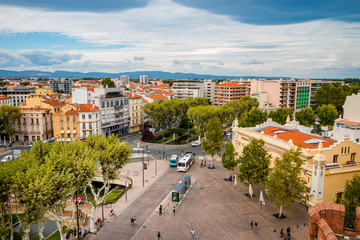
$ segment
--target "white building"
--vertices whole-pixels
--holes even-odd
[[[149,83],[149,79],[147,75],[141,75],[139,79],[140,81],[140,83],[144,84],[148,84]]]
[[[204,97],[204,85],[203,81],[199,80],[174,80],[173,83],[172,88],[170,91],[174,94],[174,98],[185,99],[185,98],[189,98]]]
[[[204,95],[202,96],[208,99],[212,102],[214,102],[215,81],[214,81],[210,79],[206,79],[208,80],[204,80],[203,83]]]
[[[79,123],[80,139],[84,139],[90,135],[101,134],[100,118],[100,114],[99,107],[96,106],[91,104],[83,104],[78,112],[79,116]]]
[[[128,83],[129,81],[129,76],[127,75],[122,75],[121,74],[120,79],[123,84],[125,83]]]

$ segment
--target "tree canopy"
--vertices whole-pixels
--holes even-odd
[[[280,208],[279,217],[281,217],[282,211],[282,206],[286,205],[290,207],[295,201],[302,198],[306,190],[305,185],[305,180],[301,177],[302,167],[303,163],[304,165],[305,160],[300,157],[301,153],[301,148],[297,148],[296,150],[292,149],[283,153],[281,158],[276,158],[274,167],[270,173],[268,179],[265,184],[268,191],[268,197],[275,197],[274,203]]]
[[[14,126],[15,122],[19,120],[21,116],[20,108],[12,106],[3,105],[1,106],[0,107],[0,131],[10,136],[14,135],[16,131]]]
[[[229,140],[225,145],[225,150],[222,154],[222,163],[223,167],[227,169],[228,170],[234,170],[234,168],[237,164],[236,158],[236,154],[234,146],[231,140]]]
[[[210,119],[210,120],[206,125],[205,139],[202,140],[202,147],[204,151],[208,154],[212,156],[211,167],[212,169],[213,167],[213,156],[218,152],[220,152],[222,146],[223,136],[222,128],[220,120],[216,117],[214,117]]]
[[[260,183],[264,183],[268,175],[270,170],[269,168],[271,156],[264,148],[265,142],[261,139],[252,139],[250,143],[244,147],[241,155],[239,158],[239,172],[237,176],[241,182],[245,183],[246,180],[248,182],[245,184],[252,184],[253,186]]]
[[[315,124],[316,115],[313,109],[311,108],[305,108],[298,112],[296,112],[295,117],[298,122],[302,125],[309,126],[309,127],[314,124]]]
[[[247,112],[244,113],[240,122],[239,121],[239,126],[244,127],[255,127],[255,126],[263,123],[267,120],[268,114],[266,111],[263,111],[256,107],[251,110],[251,111],[247,113]]]
[[[317,108],[316,113],[317,111],[317,115],[320,119],[320,123],[323,125],[333,125],[338,113],[334,105],[329,104],[327,105],[323,105]]]
[[[353,228],[354,226],[355,214],[357,206],[358,207],[360,207],[360,190],[359,192],[360,186],[360,176],[356,175],[357,176],[354,176],[352,180],[348,180],[346,181],[344,194],[341,203],[345,205],[345,216],[346,214],[345,226]]]
[[[293,110],[289,108],[279,108],[279,109],[272,111],[270,111],[269,116],[273,121],[278,123],[282,125],[284,125],[286,122],[287,116],[289,116],[291,121],[292,119],[293,121]]]
[[[101,84],[105,87],[111,88],[115,88],[116,87],[115,84],[111,79],[112,78],[104,78],[101,83],[103,83]]]

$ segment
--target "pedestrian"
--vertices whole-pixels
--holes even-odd
[[[191,231],[192,239],[195,239],[195,232],[193,228]]]
[[[184,154],[183,149],[181,154],[182,158]]]
[[[253,228],[253,221],[250,222],[251,232]]]
[[[136,216],[134,216],[133,219],[133,223],[136,224]]]
[[[175,215],[176,211],[176,207],[174,205],[173,207],[173,215]]]
[[[283,231],[283,228],[281,228],[280,234],[280,238],[285,239],[285,235]]]
[[[204,166],[206,167],[207,166],[206,163],[206,158],[204,161]]]
[[[257,231],[258,224],[259,223],[255,222],[255,231]]]
[[[159,240],[160,240],[161,236],[160,231],[158,231],[157,238]]]
[[[287,232],[288,233],[290,233],[290,227],[288,225]]]
[[[160,205],[159,208],[159,215],[162,215],[162,205]]]
[[[289,231],[287,234],[286,240],[291,240],[290,233]]]

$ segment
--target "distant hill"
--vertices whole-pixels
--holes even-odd
[[[208,75],[189,73],[182,73],[180,72],[174,73],[159,71],[144,71],[128,72],[114,73],[96,72],[92,72],[84,73],[80,72],[62,71],[48,72],[32,70],[22,71],[16,71],[0,70],[0,77],[10,77],[25,78],[29,77],[42,78],[56,78],[71,77],[76,79],[80,79],[89,77],[96,78],[102,78],[107,77],[114,78],[118,78],[122,75],[128,75],[132,79],[138,79],[140,75],[147,75],[151,79],[214,79],[237,79],[241,77],[244,78],[258,78],[260,77],[246,76],[232,76]],[[265,77],[268,79],[277,79],[281,77]],[[283,79],[287,79],[287,77],[282,77]]]

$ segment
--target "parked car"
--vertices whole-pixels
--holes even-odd
[[[8,155],[6,156],[3,158],[2,158],[1,162],[5,162],[10,161],[15,157],[12,155]]]
[[[193,148],[194,147],[201,146],[201,142],[200,141],[196,141],[192,143]]]
[[[177,165],[178,156],[176,155],[172,155],[170,159],[170,166],[172,167],[176,167]]]

